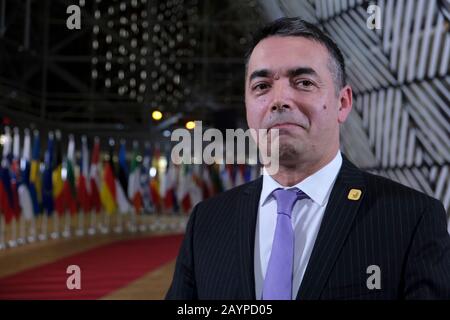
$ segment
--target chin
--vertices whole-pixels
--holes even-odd
[[[292,144],[287,143],[283,143],[280,145],[279,154],[279,160],[280,164],[285,165],[294,164],[298,162],[301,154],[301,151],[299,147]]]

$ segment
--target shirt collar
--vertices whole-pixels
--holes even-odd
[[[342,164],[342,156],[339,149],[336,156],[326,165],[294,186],[289,187],[285,187],[278,183],[272,176],[268,175],[265,169],[263,169],[263,183],[260,200],[260,205],[265,205],[269,199],[273,191],[278,188],[288,189],[293,188],[297,188],[301,190],[310,197],[313,201],[321,206],[326,204],[327,197],[333,185]]]

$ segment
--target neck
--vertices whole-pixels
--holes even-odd
[[[300,161],[293,165],[283,165],[281,162],[277,174],[271,175],[273,179],[283,186],[288,187],[294,186],[321,169],[332,161],[337,154],[338,150],[337,149],[334,153],[330,153],[318,160],[316,159],[306,160]]]

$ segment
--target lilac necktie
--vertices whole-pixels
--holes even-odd
[[[309,197],[297,188],[287,190],[281,189],[277,189],[272,193],[277,201],[277,221],[270,259],[268,265],[264,283],[262,298],[264,300],[292,300],[292,295],[293,262],[294,258],[294,232],[292,227],[291,218],[292,210],[296,201],[302,199]]]

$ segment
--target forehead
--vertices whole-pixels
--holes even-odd
[[[264,39],[257,44],[252,53],[249,59],[248,66],[248,74],[258,69],[268,69],[277,72],[300,66],[313,68],[316,72],[320,74],[327,71],[327,66],[329,59],[329,55],[325,46],[316,41],[302,37],[294,36],[273,36]]]

